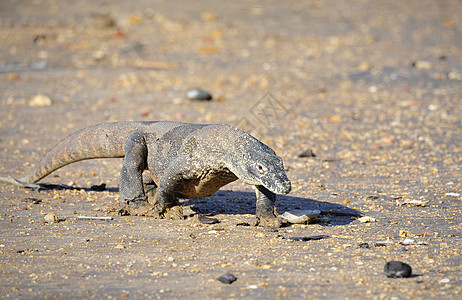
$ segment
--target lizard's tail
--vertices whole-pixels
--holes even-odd
[[[108,123],[94,126],[83,129],[72,134],[60,142],[46,153],[34,168],[25,176],[19,179],[15,179],[10,177],[0,177],[0,181],[18,186],[35,188],[39,187],[35,183],[61,167],[82,160],[97,158],[118,158],[124,156],[124,147],[126,138],[131,131],[143,125],[137,122],[122,122],[117,124],[113,123]]]
[[[0,182],[2,182],[14,185],[21,187],[25,187],[29,188],[36,189],[40,188],[40,186],[36,184],[24,182],[20,180],[10,177],[0,177]]]

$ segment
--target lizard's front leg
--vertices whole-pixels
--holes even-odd
[[[140,215],[149,215],[152,213],[147,201],[143,186],[143,172],[146,168],[147,154],[148,154],[144,135],[140,132],[137,131],[130,134],[125,145],[125,154],[121,171],[120,176],[119,190],[120,194],[121,214]]]
[[[257,185],[255,188],[257,200],[256,203],[256,217],[254,222],[255,226],[272,227],[280,227],[281,223],[278,219],[275,213],[275,207],[276,195],[261,185]]]
[[[183,210],[181,205],[176,198],[176,197],[169,193],[164,192],[159,189],[155,192],[154,201],[154,209],[159,217],[165,219],[180,220],[184,219]]]
[[[145,171],[143,174],[143,187],[148,203],[153,204],[154,202],[154,197],[157,186],[154,181],[150,173]]]
[[[179,158],[171,162],[170,166],[165,171],[159,181],[159,185],[156,190],[154,197],[154,209],[160,218],[166,219],[179,220],[184,219],[183,210],[180,203],[177,198],[181,193],[181,184],[183,179],[183,173],[188,171],[190,167],[187,161],[181,158]]]

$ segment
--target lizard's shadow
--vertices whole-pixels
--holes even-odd
[[[221,190],[210,196],[194,199],[179,199],[183,206],[189,206],[194,211],[199,214],[211,215],[224,214],[255,214],[256,206],[256,197],[254,192],[248,192],[225,190]],[[321,215],[317,220],[322,225],[347,225],[363,214],[359,211],[355,210],[339,204],[314,200],[309,198],[302,198],[290,196],[282,196],[278,195],[276,203],[277,212],[281,214],[285,212],[297,209],[310,210],[317,210],[321,211]],[[86,191],[108,191],[116,193],[120,190],[116,187],[106,187],[105,184],[88,187],[80,187],[52,184],[46,184],[40,183],[40,190],[69,190],[82,189]]]
[[[200,214],[212,215],[223,214],[255,214],[256,202],[255,193],[238,191],[221,190],[211,196],[195,199],[185,199],[181,201],[184,206],[190,206],[193,211]],[[318,218],[320,224],[331,225],[345,225],[350,223],[355,219],[361,216],[361,212],[336,203],[318,201],[313,199],[288,196],[277,196],[276,206],[278,214],[297,209],[310,210],[317,210],[321,211],[321,217]]]
[[[93,185],[89,187],[74,186],[70,186],[65,184],[58,184],[42,183],[38,183],[40,184],[36,184],[40,187],[37,189],[32,188],[32,190],[42,191],[57,190],[84,190],[85,192],[96,191],[96,192],[107,191],[114,193],[118,193],[120,188],[116,187],[107,187],[105,183],[98,185]]]

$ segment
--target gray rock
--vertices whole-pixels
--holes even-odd
[[[225,284],[230,284],[237,280],[237,277],[230,273],[226,273],[217,278],[217,280]]]
[[[317,157],[316,156],[313,151],[312,149],[308,149],[304,151],[297,156],[300,158],[313,157]]]
[[[319,216],[321,212],[318,210],[291,210],[293,211],[289,211],[282,213],[281,217],[286,220],[290,223],[297,224],[306,224],[311,223]]]
[[[186,91],[186,97],[191,100],[197,100],[208,101],[213,99],[212,95],[208,92],[198,88],[193,88]]]
[[[209,217],[202,215],[198,215],[198,221],[203,224],[216,224],[221,222],[218,219]]]
[[[406,278],[410,277],[412,273],[412,269],[411,266],[405,263],[398,261],[390,261],[385,264],[384,269],[385,275],[390,278]]]

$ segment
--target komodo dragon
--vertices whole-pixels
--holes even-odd
[[[182,208],[176,197],[197,198],[212,195],[221,187],[238,179],[255,186],[257,199],[255,225],[275,227],[280,225],[275,213],[274,205],[277,194],[288,194],[291,189],[291,183],[284,170],[282,159],[270,148],[252,136],[232,126],[221,124],[194,124],[166,121],[138,122],[125,122],[107,123],[86,128],[68,136],[48,152],[29,174],[22,178],[0,177],[0,181],[24,187],[38,188],[37,182],[59,168],[78,161],[97,158],[124,158],[120,176],[120,203],[124,214],[153,216],[159,218],[180,219],[184,218]],[[151,180],[142,182],[144,170],[149,170]]]

